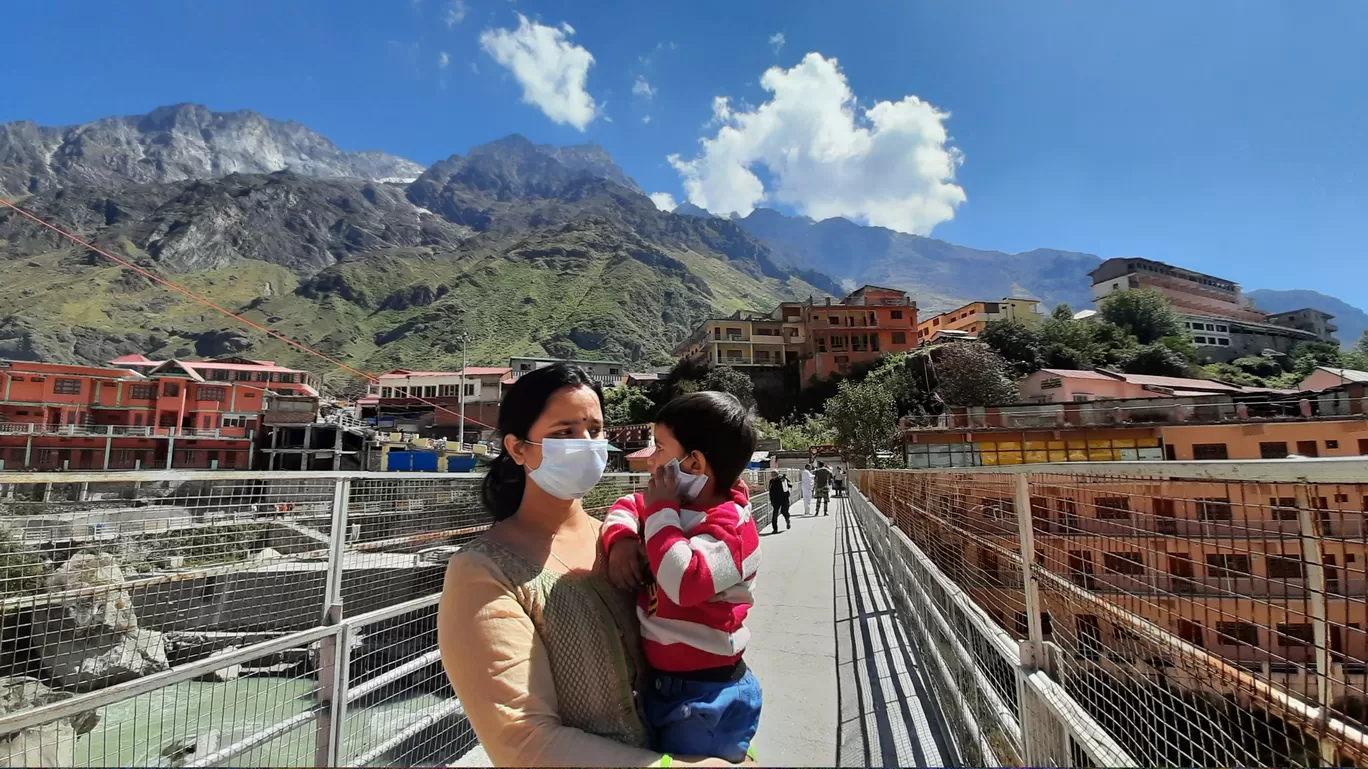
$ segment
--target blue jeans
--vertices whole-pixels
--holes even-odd
[[[762,704],[761,686],[751,672],[747,670],[740,679],[729,682],[714,682],[685,679],[659,672],[653,672],[643,699],[646,720],[654,735],[656,749],[674,756],[693,756],[716,757],[735,763],[743,761],[757,730]]]

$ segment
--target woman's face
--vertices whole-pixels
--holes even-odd
[[[551,396],[541,414],[533,424],[525,440],[520,440],[515,436],[505,436],[505,448],[517,463],[533,470],[541,466],[542,459],[541,446],[536,445],[548,439],[583,438],[599,439],[604,435],[604,425],[601,406],[597,395],[588,386],[564,387]]]

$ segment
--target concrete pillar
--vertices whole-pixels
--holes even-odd
[[[343,446],[343,428],[339,425],[334,427],[334,442],[333,465],[332,469],[336,471],[340,470]]]
[[[44,488],[42,500],[43,502],[47,502],[51,501],[53,490],[51,482],[46,484],[44,484]]]
[[[27,438],[24,459],[24,468],[31,467],[31,459],[33,439],[32,433],[30,433]]]
[[[89,482],[83,482],[79,484],[77,501],[84,502],[88,500],[89,486]]]
[[[112,444],[112,438],[107,436],[106,441],[103,463],[103,470],[110,470],[110,464]]]
[[[174,454],[175,438],[173,433],[172,436],[168,438],[168,450],[166,460],[165,469],[170,470],[172,466]]]

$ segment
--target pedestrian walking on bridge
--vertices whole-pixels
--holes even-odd
[[[809,517],[812,513],[812,506],[814,490],[814,476],[812,470],[812,466],[809,462],[803,469],[800,478],[800,487],[803,499],[804,507],[804,515]]]

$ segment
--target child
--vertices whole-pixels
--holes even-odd
[[[676,398],[661,409],[654,426],[656,449],[650,460],[651,478],[646,493],[624,497],[611,506],[601,533],[610,579],[622,589],[638,589],[638,612],[645,655],[652,670],[642,698],[646,720],[656,739],[655,748],[667,754],[718,757],[737,764],[744,759],[757,729],[761,706],[761,687],[742,659],[750,634],[744,625],[759,560],[759,538],[745,485],[738,482],[754,451],[755,435],[743,405],[729,394],[701,391]],[[642,531],[650,584],[642,572]]]

